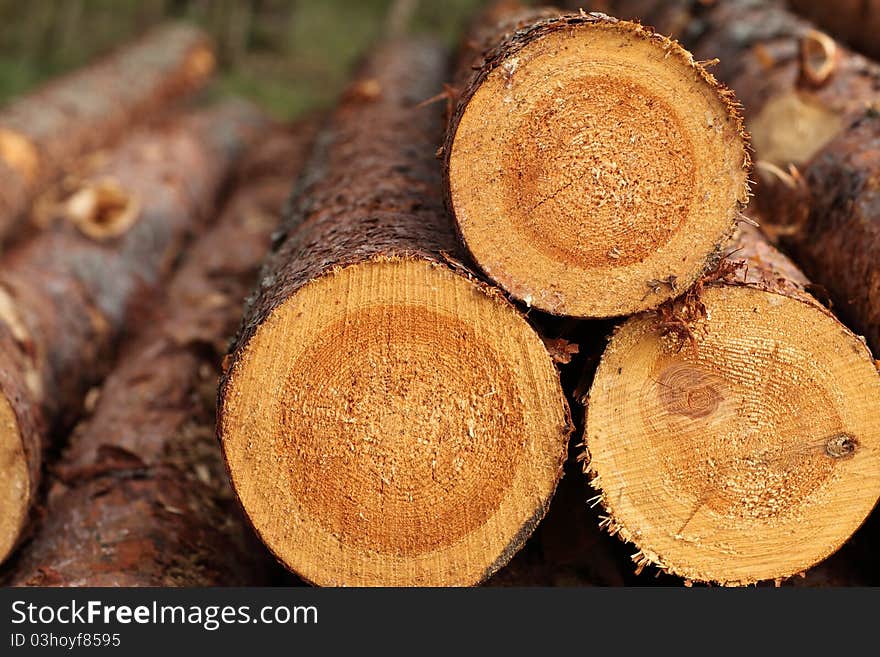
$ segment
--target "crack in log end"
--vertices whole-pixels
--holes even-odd
[[[111,179],[106,179],[84,185],[64,202],[63,214],[85,235],[96,240],[114,239],[127,232],[136,222],[140,214],[140,204],[133,194]]]
[[[825,453],[830,457],[836,459],[843,459],[852,457],[855,453],[859,446],[858,440],[849,434],[841,433],[833,436],[826,441],[825,446]]]

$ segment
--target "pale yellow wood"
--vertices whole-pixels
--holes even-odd
[[[747,159],[740,117],[718,85],[677,43],[651,34],[632,23],[597,23],[555,31],[533,40],[490,72],[468,103],[455,132],[449,163],[450,197],[464,241],[483,270],[511,294],[531,306],[557,314],[590,317],[625,315],[655,306],[686,288],[702,274],[710,257],[728,237],[747,194]]]
[[[736,585],[787,577],[805,570],[835,552],[862,523],[880,496],[880,377],[866,345],[817,304],[755,288],[729,285],[708,288],[702,296],[708,316],[694,326],[697,351],[657,332],[656,316],[644,315],[628,320],[614,335],[602,359],[589,396],[585,437],[591,460],[588,466],[607,512],[609,528],[639,547],[638,561],[652,563],[688,579]]]
[[[27,515],[31,492],[28,466],[18,425],[15,414],[9,402],[4,395],[0,395],[0,482],[3,482],[3,493],[0,497],[0,562],[7,557],[20,534]]]
[[[422,260],[379,260],[348,266],[308,283],[272,313],[241,352],[226,386],[221,436],[234,487],[261,538],[284,563],[310,581],[324,585],[464,585],[478,582],[511,557],[510,550],[542,515],[562,471],[568,432],[566,407],[555,367],[537,334],[511,305],[495,294],[444,266]]]
[[[801,165],[810,159],[848,125],[841,114],[814,100],[809,95],[793,90],[786,90],[766,101],[759,113],[747,123],[754,148],[761,161],[785,168],[790,164]]]

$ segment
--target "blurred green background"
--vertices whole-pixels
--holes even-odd
[[[358,56],[392,24],[404,22],[412,32],[429,32],[452,43],[481,0],[11,0],[0,0],[0,102],[20,93],[47,78],[83,64],[168,18],[188,20],[200,24],[213,36],[219,52],[220,70],[214,89],[221,93],[237,93],[251,98],[279,118],[291,118],[313,108],[328,105],[336,98]]]

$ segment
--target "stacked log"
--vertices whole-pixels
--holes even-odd
[[[880,106],[880,66],[847,50],[775,1],[609,0],[594,5],[681,38],[694,54],[647,26],[583,11],[571,14],[501,0],[479,15],[453,59],[434,41],[402,38],[403,20],[367,58],[321,130],[299,177],[309,136],[270,132],[259,113],[242,105],[210,110],[133,134],[112,152],[96,154],[47,192],[45,182],[96,141],[87,135],[102,111],[73,113],[69,139],[38,150],[22,131],[0,132],[0,167],[22,182],[3,191],[0,210],[26,204],[40,187],[35,217],[45,229],[0,260],[0,557],[21,543],[28,511],[45,494],[42,519],[11,573],[16,585],[243,585],[268,582],[268,552],[293,574],[316,585],[642,585],[641,570],[654,565],[666,583],[836,585],[873,583],[876,519],[865,521],[880,496],[880,373],[868,347],[880,344]],[[241,149],[260,136],[218,226],[185,255],[188,238],[202,233]],[[749,209],[749,142],[735,97],[707,69],[743,98],[761,173],[759,195]],[[295,176],[294,192],[271,239],[280,200]],[[137,89],[120,108],[119,125],[132,122]],[[633,570],[624,545],[599,531],[603,528],[637,547]],[[771,244],[768,234],[805,266],[805,273]],[[120,338],[124,338],[113,372],[100,384]],[[157,66],[171,79],[177,52]],[[767,219],[762,234],[742,211]],[[239,324],[223,362],[223,340]]]
[[[747,178],[749,165],[739,113],[731,96],[692,56],[675,42],[636,24],[597,14],[562,15],[551,9],[524,11],[513,2],[493,7],[474,27],[456,73],[456,96],[443,151],[447,203],[465,245],[482,271],[509,294],[529,306],[554,314],[584,317],[611,317],[652,308],[682,292],[714,265],[748,197]],[[475,54],[483,51],[483,59],[474,73]]]
[[[68,586],[196,586],[265,584],[271,571],[236,506],[214,438],[215,387],[222,353],[240,318],[241,305],[253,282],[293,178],[297,175],[315,129],[309,124],[293,130],[275,130],[249,154],[239,171],[235,191],[217,225],[197,243],[168,286],[166,298],[150,322],[123,348],[115,368],[99,390],[91,416],[76,428],[61,463],[56,464],[40,526],[16,567],[13,585]]]
[[[84,394],[107,368],[108,354],[125,329],[140,318],[139,313],[159,290],[191,233],[200,229],[242,148],[266,126],[261,113],[247,103],[231,102],[175,120],[161,127],[134,133],[57,205],[53,224],[31,241],[6,254],[0,265],[0,448],[4,457],[0,461],[0,559],[5,559],[23,534],[29,510],[38,495],[41,467],[51,428],[67,426],[79,411]]]
[[[557,369],[539,337],[515,307],[471,273],[443,207],[435,151],[442,123],[435,105],[422,105],[444,82],[446,53],[434,43],[398,40],[382,46],[368,59],[332,117],[301,184],[233,347],[220,392],[218,433],[235,491],[260,538],[284,565],[311,583],[331,585],[466,585],[483,581],[509,561],[543,517],[561,475],[570,427]]]
[[[880,3],[876,0],[843,0],[833,3],[823,2],[819,0],[788,0],[788,4],[796,11],[834,36],[848,43],[854,48],[875,59],[880,58],[880,43],[877,38],[880,28]]]
[[[4,184],[0,197],[0,239],[7,236],[35,196],[64,171],[69,170],[77,159],[89,152],[109,145],[137,121],[155,116],[162,108],[203,85],[214,70],[213,51],[205,35],[197,29],[184,25],[169,25],[156,30],[89,67],[52,81],[40,89],[15,100],[0,110],[0,172]]]
[[[586,422],[587,468],[606,511],[605,527],[638,546],[637,564],[653,565],[689,580],[737,584],[784,579],[804,571],[834,553],[864,521],[880,497],[880,423],[875,406],[880,394],[880,376],[867,346],[804,290],[808,279],[755,230],[745,226],[729,247],[734,254],[714,274],[680,299],[654,312],[633,317],[617,328],[604,353],[589,394]]]

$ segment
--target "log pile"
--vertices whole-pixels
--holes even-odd
[[[203,228],[214,202],[242,148],[264,128],[264,117],[252,106],[231,101],[225,105],[175,119],[166,125],[133,134],[104,162],[86,176],[76,190],[58,203],[53,224],[32,240],[5,254],[0,264],[3,325],[0,340],[0,407],[3,418],[0,513],[0,555],[6,556],[22,535],[30,506],[35,502],[49,434],[54,427],[67,425],[78,412],[84,395],[106,369],[109,352],[126,327],[140,320],[144,307],[159,291],[188,237]]]
[[[16,569],[13,585],[71,586],[169,586],[252,585],[265,582],[269,571],[243,525],[214,442],[214,387],[227,337],[239,321],[240,303],[251,287],[291,181],[298,173],[314,129],[305,124],[293,130],[274,130],[247,156],[236,176],[235,190],[216,226],[200,239],[170,283],[161,307],[121,352],[118,364],[92,398],[93,411],[73,432],[63,458],[54,467],[41,526]]]
[[[160,122],[127,130],[202,82],[214,59],[200,34],[167,29],[0,111],[0,171],[11,181],[0,193],[0,233],[28,208],[32,222],[0,260],[0,546],[4,580],[20,586],[182,586],[263,585],[279,581],[273,560],[307,583],[335,586],[607,586],[669,584],[836,586],[875,584],[880,490],[880,372],[871,350],[880,347],[880,65],[846,48],[777,1],[607,0],[592,6],[607,13],[534,8],[503,0],[478,13],[454,55],[431,39],[408,37],[401,21],[364,59],[338,103],[322,120],[277,127],[251,106],[234,101],[200,110],[169,109]],[[72,94],[71,83],[108,87],[101,99],[65,115],[53,103]],[[841,10],[826,27],[863,48],[862,34]],[[820,3],[790,3],[822,22]],[[119,81],[120,70],[140,80],[130,89]],[[45,106],[45,121],[20,121]],[[751,198],[752,148],[758,184]]]
[[[62,173],[73,168],[78,158],[111,144],[135,122],[156,114],[173,101],[204,85],[214,68],[214,54],[206,36],[194,28],[184,25],[171,25],[154,31],[90,67],[53,81],[37,91],[15,100],[0,111],[0,168],[4,183],[0,199],[0,239],[8,236],[34,196]]]

